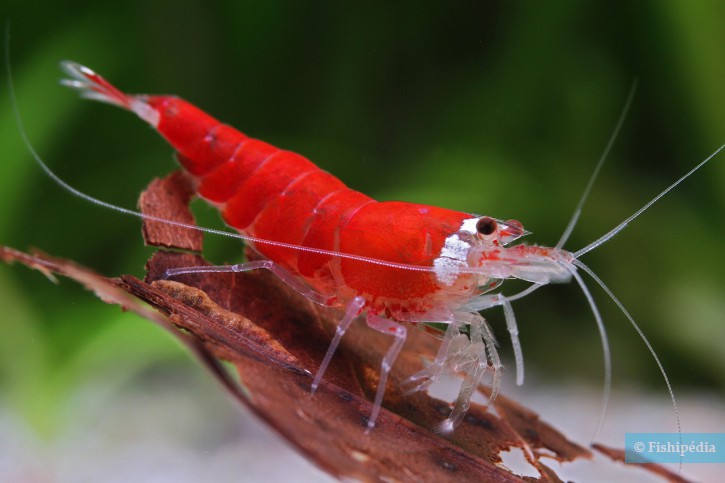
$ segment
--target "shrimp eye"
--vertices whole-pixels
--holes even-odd
[[[497,227],[497,222],[493,219],[489,217],[483,217],[478,220],[476,226],[477,232],[482,235],[486,236],[490,235],[496,231]]]

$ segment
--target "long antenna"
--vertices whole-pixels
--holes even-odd
[[[574,258],[578,258],[582,255],[592,250],[605,243],[624,229],[627,225],[660,199],[708,162],[725,148],[724,143],[705,159],[672,184],[656,196],[641,208],[610,231],[593,242],[578,251],[574,252]]]
[[[588,198],[591,189],[603,165],[609,154],[614,143],[620,132],[632,104],[638,85],[638,80],[636,77],[632,83],[624,106],[621,112],[614,130],[608,141],[608,142],[593,172],[574,212],[558,243],[556,244],[556,248],[562,248],[565,243],[568,239],[576,225],[582,212],[583,206]]]
[[[650,342],[647,338],[642,330],[624,306],[603,281],[587,266],[578,260],[574,260],[573,264],[585,271],[606,293],[622,312],[629,321],[644,343],[654,359],[664,379],[669,394],[673,404],[675,416],[679,433],[681,434],[681,424],[678,407],[673,389],[664,367]]]
[[[601,429],[607,412],[611,391],[612,370],[611,353],[608,339],[604,323],[595,301],[591,293],[583,280],[574,267],[568,265],[567,268],[580,287],[588,302],[595,319],[600,336],[602,347],[604,366],[604,385],[601,404],[600,417],[597,425],[591,439],[593,441]]]

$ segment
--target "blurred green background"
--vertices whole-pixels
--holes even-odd
[[[635,75],[640,86],[630,115],[567,247],[574,251],[600,236],[725,142],[725,64],[723,60],[725,5],[722,1],[560,2],[344,2],[248,1],[38,2],[6,0],[0,11],[12,26],[11,52],[18,100],[28,135],[48,164],[72,186],[109,202],[132,208],[140,191],[152,179],[174,169],[170,148],[135,117],[111,107],[83,101],[59,85],[58,60],[71,59],[92,67],[128,92],[176,93],[250,135],[303,154],[353,187],[382,200],[396,199],[521,220],[532,233],[529,243],[555,245],[613,128]],[[725,386],[725,262],[725,160],[722,154],[609,243],[583,258],[610,286],[641,325],[663,361],[677,391],[722,391]],[[51,284],[41,275],[18,265],[0,267],[0,403],[27,419],[41,435],[59,430],[58,413],[78,385],[97,378],[120,387],[144,371],[192,364],[179,346],[150,324],[105,305],[69,281]],[[129,273],[141,276],[149,250],[142,246],[138,220],[94,207],[65,193],[44,176],[23,147],[9,106],[7,82],[0,79],[0,243],[21,249],[33,247],[74,260],[107,275]],[[550,286],[515,304],[528,371],[544,380],[574,380],[578,384],[601,385],[601,353],[594,321],[581,294],[574,286]],[[614,388],[629,384],[664,393],[662,379],[642,342],[612,304],[591,284],[610,333],[614,363]],[[209,256],[218,263],[237,260],[239,247],[231,240],[208,239]],[[511,353],[501,314],[488,314],[507,356]],[[221,227],[215,213],[199,205],[199,218],[208,226]]]

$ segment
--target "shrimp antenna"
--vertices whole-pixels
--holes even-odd
[[[663,377],[673,405],[678,431],[681,435],[681,424],[678,407],[674,392],[670,381],[662,364],[653,347],[642,330],[624,306],[603,281],[586,265],[580,261],[575,259],[572,263],[586,272],[605,292],[618,307],[629,321],[644,343],[655,361]],[[597,433],[601,425],[601,419],[600,425],[597,429]]]
[[[631,107],[638,85],[638,78],[635,78],[632,83],[625,103],[614,129],[602,154],[601,155],[584,191],[572,216],[559,241],[556,245],[556,248],[561,248],[567,241],[578,221],[585,203],[603,165],[608,156],[615,141],[619,134]]]
[[[574,258],[576,259],[610,240],[621,231],[633,220],[645,211],[651,206],[708,162],[725,148],[724,143],[711,154],[688,172],[656,196],[641,208],[610,231],[596,240],[573,254]]]
[[[611,353],[608,339],[604,323],[601,314],[591,293],[581,277],[572,266],[567,266],[567,268],[580,287],[588,302],[595,319],[599,333],[602,347],[604,366],[604,386],[601,403],[600,418],[591,439],[593,441],[602,428],[608,407],[611,391],[612,370]]]

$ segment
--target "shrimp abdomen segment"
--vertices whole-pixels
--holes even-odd
[[[336,191],[331,192],[320,199],[312,211],[308,214],[311,218],[307,232],[302,242],[302,246],[327,250],[339,251],[339,243],[340,235],[349,220],[363,207],[370,204],[378,204],[373,199],[357,191],[345,187]],[[298,265],[299,274],[308,279],[323,281],[338,278],[335,283],[341,283],[339,271],[339,257],[323,254],[308,252],[299,252]]]
[[[269,200],[264,208],[255,219],[252,229],[256,237],[297,245],[303,245],[305,238],[318,217],[315,213],[315,209],[328,194],[344,190],[349,190],[341,181],[332,175],[322,170],[315,170],[297,178],[294,182],[290,183],[276,198]],[[269,258],[278,262],[294,272],[298,271],[298,259],[302,254],[297,250],[270,245],[264,246],[257,247]]]
[[[204,198],[214,203],[225,203],[236,194],[242,185],[266,159],[279,151],[277,147],[256,139],[247,138],[240,143],[236,150],[228,160],[202,176],[199,180],[197,191]],[[182,165],[186,165],[185,160],[180,160]]]
[[[177,97],[165,96],[136,96],[139,100],[143,101],[158,112],[159,116],[156,128],[163,137],[181,154],[180,159],[184,161],[184,166],[193,176],[200,176],[206,174],[229,160],[240,144],[247,136],[230,126],[223,124],[193,105]]]
[[[312,172],[320,170],[315,165],[302,156],[292,152],[280,150],[268,157],[239,187],[236,194],[227,202],[221,214],[227,223],[240,230],[246,230],[270,202],[278,198],[285,190],[289,186]]]

